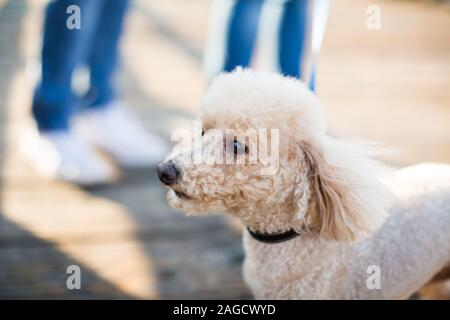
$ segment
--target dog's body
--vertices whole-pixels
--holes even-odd
[[[324,239],[315,235],[305,235],[279,244],[266,244],[254,239],[247,231],[244,235],[244,243],[246,254],[244,266],[244,278],[258,299],[287,299],[291,298],[304,299],[402,299],[407,298],[429,281],[440,271],[450,267],[450,165],[424,164],[402,169],[397,172],[392,187],[396,196],[388,218],[381,228],[368,238],[351,243],[333,241]],[[371,282],[380,275],[380,282]]]
[[[365,143],[332,137],[327,132],[321,109],[312,93],[301,82],[276,75],[239,70],[218,77],[209,88],[202,105],[203,139],[189,148],[176,148],[158,170],[161,181],[170,187],[168,198],[170,204],[188,213],[224,212],[239,218],[255,234],[278,234],[293,230],[300,234],[296,238],[277,244],[261,243],[245,231],[244,238],[246,257],[244,268],[245,279],[257,298],[309,299],[406,298],[433,278],[438,272],[450,266],[450,165],[420,165],[400,170],[385,181],[383,177],[390,170],[379,161],[378,148]],[[271,133],[266,140],[258,136],[259,144],[251,144],[251,137],[234,136],[233,141],[223,138],[228,129],[239,130],[263,129]],[[246,161],[253,157],[251,150],[254,145],[258,146],[258,154],[269,149],[279,157],[269,159],[275,170],[267,175],[266,162],[251,163]],[[192,162],[192,155],[199,152],[202,156],[213,153],[215,161]],[[222,162],[224,156],[235,160],[232,164]],[[271,147],[260,143],[270,141]]]

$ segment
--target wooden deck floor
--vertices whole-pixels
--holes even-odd
[[[244,298],[251,297],[242,280],[241,267],[243,256],[239,228],[235,222],[223,217],[188,218],[168,208],[164,200],[164,193],[153,170],[125,172],[119,185],[93,190],[83,190],[66,184],[49,181],[37,176],[20,156],[19,145],[22,130],[28,125],[31,95],[36,73],[44,0],[0,0],[0,298]],[[380,141],[397,150],[396,163],[407,164],[423,161],[450,161],[450,12],[448,7],[419,5],[411,2],[377,1],[382,11],[382,28],[378,31],[368,31],[365,26],[366,7],[374,1],[334,0],[319,69],[319,95],[324,103],[332,130],[347,135],[357,135]],[[123,63],[119,81],[124,99],[134,106],[147,127],[168,136],[174,128],[188,127],[206,83],[200,68],[209,1],[136,1],[130,13],[123,43]],[[66,267],[73,264],[80,266],[82,273],[82,289],[69,291],[66,287]]]

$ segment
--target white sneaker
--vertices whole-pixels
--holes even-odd
[[[167,145],[162,138],[154,134],[147,133],[135,115],[125,106],[119,102],[114,102],[109,105],[99,110],[92,110],[83,112],[78,118],[76,127],[89,141],[108,153],[121,165],[127,167],[144,167],[156,165],[162,161],[167,154],[169,150]]]
[[[44,133],[38,133],[34,130],[24,134],[21,141],[21,149],[23,153],[31,162],[39,174],[84,186],[90,186],[111,183],[114,177],[113,171],[106,161],[96,154],[94,149],[80,137],[69,131],[59,131]]]

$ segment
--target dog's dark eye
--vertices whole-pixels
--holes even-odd
[[[242,145],[239,141],[235,140],[234,139],[233,148],[234,154],[241,154],[245,152],[248,152],[248,150],[246,146]]]
[[[206,131],[202,129],[201,137],[202,136],[204,136],[205,132]]]

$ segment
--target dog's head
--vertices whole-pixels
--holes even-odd
[[[225,212],[236,215],[248,221],[272,214],[282,207],[291,213],[292,227],[318,233],[336,240],[352,240],[368,234],[378,228],[385,219],[388,194],[384,185],[380,182],[379,174],[385,168],[374,159],[373,148],[365,144],[334,138],[327,135],[323,116],[314,95],[299,81],[274,74],[260,73],[247,70],[238,70],[232,73],[221,75],[214,80],[204,97],[199,118],[202,126],[197,138],[189,147],[177,147],[158,168],[159,178],[169,187],[168,200],[170,204],[188,213]]]

